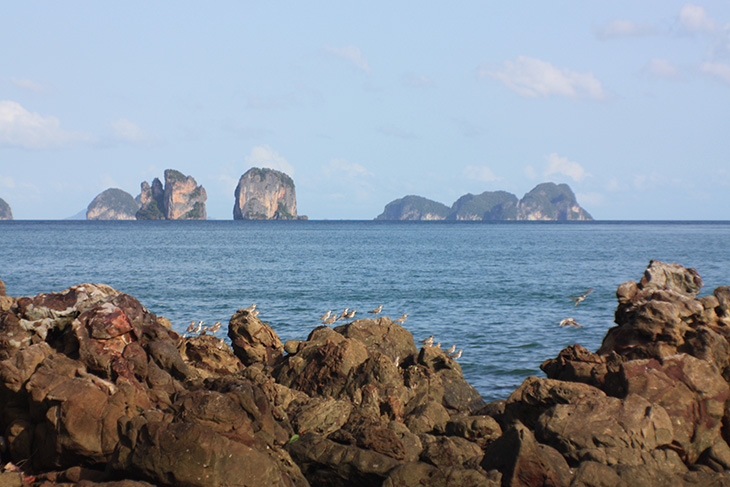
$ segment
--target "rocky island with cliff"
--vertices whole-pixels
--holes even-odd
[[[540,366],[547,377],[528,377],[507,399],[487,403],[463,377],[459,363],[438,346],[418,346],[407,328],[385,316],[314,328],[305,340],[283,342],[254,307],[241,308],[228,320],[226,341],[218,337],[214,328],[177,333],[166,319],[143,307],[136,298],[102,284],[79,284],[65,290],[31,297],[8,297],[0,284],[0,378],[1,484],[22,486],[82,485],[88,487],[209,486],[464,487],[468,486],[663,487],[730,487],[730,286],[722,286],[700,298],[702,280],[696,269],[651,260],[641,279],[618,285],[615,323],[596,352],[572,344]]]
[[[13,216],[12,211],[10,206],[6,201],[1,198],[0,199],[0,220],[12,220]]]
[[[441,203],[418,196],[407,196],[387,204],[383,212],[375,220],[452,220],[485,221],[585,221],[593,220],[590,214],[580,207],[573,192],[567,184],[548,183],[539,184],[519,200],[515,195],[505,191],[488,191],[477,195],[467,194],[461,197],[449,207]]]
[[[280,171],[264,168],[252,168],[242,175],[234,192],[234,199],[233,216],[234,220],[287,220],[304,219],[298,216],[297,211],[296,194],[294,182],[291,177]]]

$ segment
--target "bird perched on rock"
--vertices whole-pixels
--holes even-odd
[[[371,310],[367,312],[370,313],[377,315],[382,312],[383,306],[381,303],[378,307],[372,310]]]
[[[337,320],[344,319],[347,315],[349,311],[349,308],[346,307],[342,313],[335,319]]]
[[[572,317],[570,317],[560,321],[559,325],[560,327],[571,326],[577,328],[581,328],[581,325],[575,321]]]
[[[329,318],[323,321],[323,324],[328,325],[332,324],[336,321],[338,320],[337,315],[331,315]]]
[[[463,350],[460,349],[455,353],[452,355],[450,355],[452,359],[453,358],[455,360],[459,359],[462,355]]]
[[[407,315],[405,312],[402,316],[394,321],[402,324],[406,321],[407,317]]]
[[[331,315],[331,310],[328,310],[326,313],[319,318],[319,321],[324,321],[328,319]]]
[[[455,352],[456,350],[456,345],[454,344],[445,351],[447,354],[451,354]]]
[[[217,321],[215,324],[210,327],[209,327],[208,331],[209,331],[214,334],[221,328],[221,322]]]
[[[192,333],[195,329],[196,325],[196,321],[194,320],[193,320],[186,330],[186,334],[188,333]]]
[[[248,307],[243,309],[242,311],[246,311],[250,313],[254,311],[257,305],[255,304],[257,303],[253,303],[252,305]]]
[[[257,317],[259,315],[260,311],[261,310],[254,310],[249,313],[254,317]]]
[[[424,347],[429,347],[433,346],[434,342],[434,336],[432,335],[427,338],[419,342],[424,344]]]
[[[202,328],[203,322],[201,319],[193,329],[191,332],[193,334],[200,333]],[[192,327],[192,324],[191,325]]]
[[[578,306],[581,302],[585,300],[588,295],[593,291],[593,288],[589,288],[587,291],[580,296],[569,298],[575,301],[575,306]]]
[[[357,310],[353,309],[346,314],[344,318],[347,319],[351,319],[355,317],[356,311]]]

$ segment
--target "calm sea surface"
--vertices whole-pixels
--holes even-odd
[[[465,351],[460,361],[467,379],[488,400],[505,398],[529,375],[543,375],[538,366],[566,346],[577,342],[591,350],[597,349],[607,329],[612,326],[616,288],[621,282],[639,279],[651,258],[697,268],[705,283],[701,296],[721,285],[730,285],[730,222],[668,222],[514,223],[327,221],[272,222],[268,221],[155,221],[121,222],[66,221],[0,221],[0,279],[5,282],[8,295],[21,296],[58,291],[83,282],[104,283],[138,298],[151,312],[167,317],[180,332],[193,320],[227,322],[237,309],[257,302],[261,319],[270,324],[283,340],[305,338],[326,310],[358,309],[357,318],[371,316],[364,312],[383,303],[385,315],[394,319],[408,312],[406,326],[418,341],[433,333],[445,348],[453,344]],[[581,294],[591,286],[595,291],[577,308],[568,297]],[[558,328],[558,321],[573,316],[584,328]]]

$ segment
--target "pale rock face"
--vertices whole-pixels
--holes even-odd
[[[13,218],[11,207],[1,198],[0,199],[0,220],[12,220]]]
[[[165,170],[165,176],[164,203],[166,218],[172,220],[182,220],[197,219],[203,220],[207,219],[205,204],[207,197],[206,191],[202,186],[198,186],[195,180],[192,176],[185,177],[179,172],[172,170]]]
[[[110,188],[101,193],[91,202],[87,208],[86,216],[87,220],[135,220],[137,211],[139,210],[140,206],[128,192],[115,188]]]
[[[294,184],[290,177],[279,171],[268,169],[251,168],[240,179],[234,194],[235,198],[233,214],[235,220],[246,219],[297,219],[296,197]]]

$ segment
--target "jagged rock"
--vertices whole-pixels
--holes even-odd
[[[376,220],[443,220],[449,215],[450,211],[449,207],[443,204],[419,196],[409,195],[391,202],[386,205],[382,214],[376,217]]]
[[[575,220],[590,220],[594,219],[587,212],[578,205],[574,193],[567,184],[543,183],[535,187],[520,200],[517,209],[517,220],[554,220],[558,221]]]
[[[0,220],[13,220],[13,216],[11,208],[7,202],[1,198],[0,199]]]
[[[200,376],[207,378],[217,377],[240,373],[244,367],[231,348],[222,340],[216,337],[208,335],[204,335],[196,337],[189,337],[184,339],[180,346],[180,353],[183,360],[189,365],[195,368]]]
[[[496,468],[503,474],[502,485],[514,487],[525,487],[553,485],[558,486],[565,486],[569,484],[572,476],[568,465],[563,457],[551,447],[538,443],[531,431],[519,422],[516,423],[499,438],[485,449],[481,467],[488,471]]]
[[[262,322],[253,314],[245,309],[239,309],[230,320],[228,335],[231,340],[234,353],[245,366],[258,362],[268,365],[273,365],[282,357],[284,348],[279,337],[270,326]]]
[[[424,448],[421,454],[421,461],[426,462],[438,467],[470,466],[477,467],[481,461],[484,453],[479,445],[461,437],[437,436],[426,434],[419,435]]]
[[[451,466],[446,468],[441,468],[422,462],[414,462],[405,464],[394,469],[382,485],[386,487],[499,487],[501,483],[501,477],[489,478],[476,470]]]
[[[280,219],[289,220],[298,218],[294,181],[285,173],[271,169],[252,168],[242,175],[234,192],[235,199],[233,213],[234,220],[259,220]]]
[[[502,429],[495,419],[489,416],[481,416],[479,415],[469,416],[458,414],[451,417],[447,423],[441,428],[436,429],[437,434],[459,437],[466,439],[477,444],[482,448],[497,439],[502,435]]]
[[[447,217],[448,220],[468,220],[493,221],[516,220],[517,216],[518,199],[515,195],[504,191],[499,191],[491,192],[487,191],[478,195],[468,194],[461,197],[452,205],[450,212]]]
[[[207,216],[205,203],[208,195],[202,185],[198,186],[193,176],[186,176],[180,172],[172,169],[167,169],[164,173],[165,182],[164,187],[158,178],[154,179],[151,187],[146,181],[141,184],[141,192],[139,196],[141,207],[135,217],[140,220],[158,219],[179,220],[205,220]]]
[[[114,188],[106,190],[95,197],[87,208],[86,216],[87,220],[135,220],[137,211],[140,209],[140,204],[128,193],[120,189]]]
[[[644,275],[638,283],[638,288],[642,290],[649,290],[653,289],[664,290],[670,290],[695,296],[700,292],[703,282],[695,268],[686,268],[677,263],[667,264],[653,259],[645,271]]]
[[[313,398],[302,401],[297,401],[291,406],[289,415],[292,419],[292,425],[296,434],[315,433],[326,437],[343,427],[350,416],[353,406],[350,402],[338,400],[331,398]]]
[[[394,361],[403,362],[409,357],[418,353],[418,349],[415,345],[413,337],[408,330],[386,317],[375,319],[361,319],[345,325],[337,326],[334,330],[347,338],[354,338],[365,344],[369,350],[380,352]]]

